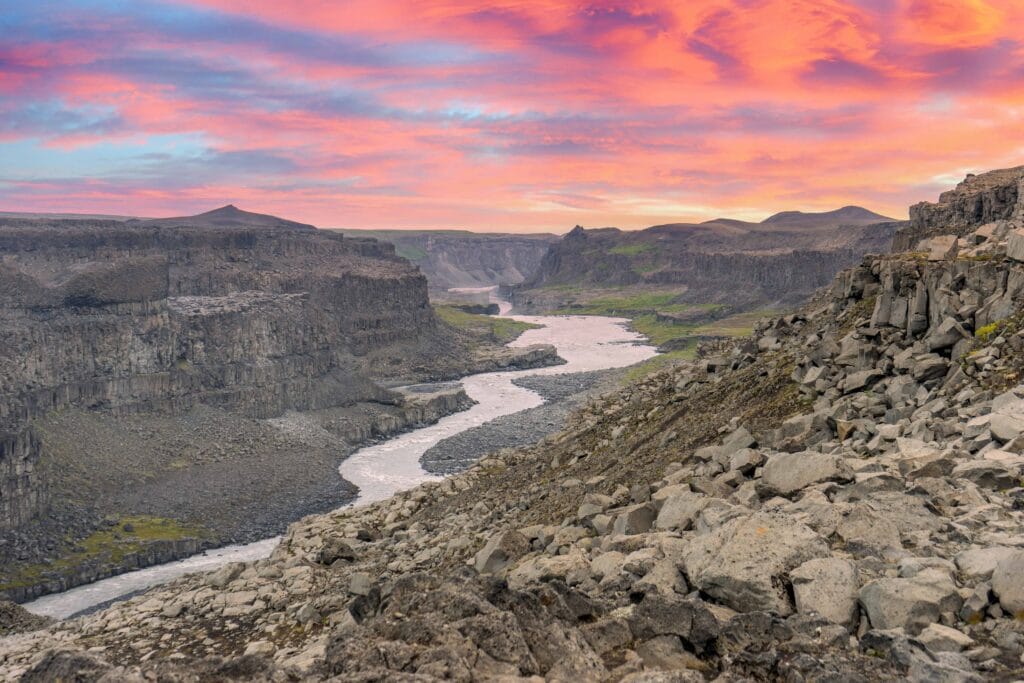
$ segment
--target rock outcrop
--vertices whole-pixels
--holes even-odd
[[[910,225],[898,232],[895,238],[893,249],[899,251],[914,249],[921,240],[938,235],[949,235],[962,236],[972,232],[979,226],[999,221],[1024,220],[1024,165],[975,175],[971,174],[954,189],[942,193],[937,203],[923,202],[910,207]]]

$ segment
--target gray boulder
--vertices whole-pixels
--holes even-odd
[[[812,484],[830,481],[847,482],[853,480],[853,472],[840,456],[807,451],[800,453],[789,453],[775,455],[769,458],[762,470],[762,477],[757,489],[765,496],[777,495],[790,496]]]
[[[799,566],[790,573],[797,611],[801,613],[816,613],[831,622],[851,628],[857,624],[858,616],[858,591],[859,585],[856,565],[851,561],[835,558],[818,558],[809,561]]]
[[[868,583],[859,591],[859,600],[866,612],[872,626],[877,629],[903,628],[914,635],[929,625],[939,621],[943,613],[955,614],[961,607],[962,599],[948,573],[940,569],[927,569],[910,578],[883,578]]]
[[[690,584],[721,603],[741,612],[772,611],[784,615],[794,612],[785,587],[788,573],[808,560],[828,555],[828,546],[824,539],[808,527],[781,514],[756,513],[730,520],[708,534],[695,538],[683,555],[684,568]]]
[[[641,503],[621,509],[616,516],[613,526],[613,531],[618,534],[629,535],[643,533],[650,530],[653,525],[657,515],[654,505],[650,503]]]
[[[1024,550],[1019,550],[998,562],[992,574],[992,589],[1003,609],[1018,618],[1024,618]]]
[[[491,537],[485,545],[475,556],[474,565],[478,573],[498,573],[512,562],[528,553],[530,549],[529,540],[522,534],[516,531],[504,531]]]

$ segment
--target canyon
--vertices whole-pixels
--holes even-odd
[[[425,277],[384,242],[346,237],[293,222],[227,207],[197,217],[148,221],[0,218],[0,385],[0,544],[4,548],[0,588],[19,600],[231,540],[261,538],[308,512],[327,510],[353,497],[354,489],[329,474],[355,445],[433,421],[472,404],[459,388],[424,393],[395,390],[395,385],[455,378],[471,372],[555,363],[551,347],[511,350],[487,339],[473,338],[437,319],[429,302]]]
[[[462,472],[370,504],[306,518],[292,525],[270,557],[185,577],[92,615],[40,627],[25,615],[6,618],[20,633],[0,638],[0,677],[31,681],[73,676],[81,680],[526,680],[692,681],[713,680],[1016,680],[1024,671],[1024,635],[1021,631],[1024,505],[1024,395],[1019,388],[1024,365],[1024,225],[1012,216],[987,222],[954,193],[921,216],[912,250],[865,256],[792,311],[758,323],[749,336],[710,344],[699,355],[594,398],[572,416],[563,430],[529,446],[493,452]],[[1017,183],[1012,174],[997,172],[974,183]]]
[[[474,232],[451,230],[344,230],[343,235],[372,237],[395,245],[396,253],[418,266],[428,281],[432,297],[443,300],[452,298],[448,290],[518,284],[533,276],[551,245],[559,238],[549,234],[513,234]]]

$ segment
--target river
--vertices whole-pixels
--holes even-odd
[[[528,376],[562,374],[625,367],[652,357],[657,351],[644,343],[641,336],[625,328],[626,320],[593,316],[507,316],[521,321],[539,324],[541,328],[528,330],[509,345],[516,347],[542,343],[554,345],[567,364],[539,369],[485,373],[466,377],[461,380],[466,393],[478,403],[468,410],[445,417],[435,424],[399,435],[382,443],[360,449],[343,461],[339,468],[340,476],[360,487],[359,495],[352,505],[362,505],[388,498],[396,492],[439,478],[424,471],[419,460],[429,448],[444,439],[497,418],[541,405],[544,399],[536,392],[514,385],[513,380]],[[40,598],[23,606],[33,613],[62,618],[190,573],[211,570],[229,562],[252,561],[269,556],[281,537],[275,537],[248,544],[227,546],[177,561],[138,570]],[[509,305],[500,301],[501,314],[507,314]]]

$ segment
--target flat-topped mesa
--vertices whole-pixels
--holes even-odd
[[[910,226],[897,232],[893,246],[894,252],[914,249],[923,239],[948,234],[963,236],[974,231],[979,226],[999,221],[1024,221],[1024,165],[1012,168],[996,170],[976,175],[971,173],[953,189],[942,193],[936,203],[922,202],[910,207]]]

